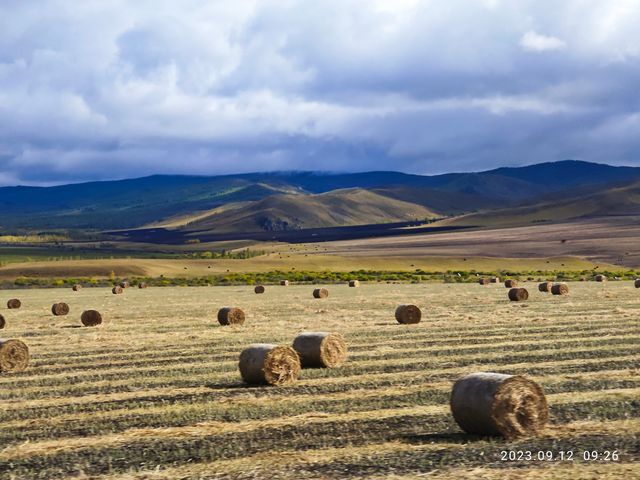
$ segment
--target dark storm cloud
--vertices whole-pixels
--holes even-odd
[[[10,1],[0,2],[0,184],[28,183],[43,184],[167,173],[208,174],[267,170],[398,170],[420,173],[472,170],[570,158],[640,166],[640,98],[636,93],[640,78],[640,0],[600,2],[583,0],[502,2],[497,0],[411,1],[260,1],[216,2],[123,1],[83,2],[52,0],[39,3]]]

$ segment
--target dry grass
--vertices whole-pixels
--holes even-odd
[[[631,281],[605,284],[571,283],[568,298],[538,292],[535,284],[522,284],[532,293],[527,303],[509,303],[503,285],[363,285],[358,289],[336,284],[320,305],[309,293],[309,286],[273,287],[257,297],[252,286],[130,289],[125,295],[112,295],[109,289],[22,290],[23,309],[3,312],[8,321],[2,337],[22,339],[29,345],[33,361],[25,372],[0,377],[0,478],[101,478],[106,479],[241,478],[506,478],[602,478],[637,475],[638,393],[640,295]],[[550,407],[551,424],[541,437],[512,443],[463,435],[447,411],[452,381],[466,373],[483,370],[527,375],[544,387]],[[251,343],[289,344],[301,331],[329,331],[342,333],[349,344],[349,360],[340,368],[304,370],[297,384],[281,388],[244,386],[237,369],[238,352]],[[573,449],[580,458],[574,462],[500,462],[501,449],[555,450]],[[244,326],[220,327],[216,317],[219,304],[241,304],[248,317]],[[421,324],[399,325],[394,316],[396,305],[413,302],[424,311]],[[594,464],[582,461],[582,450],[619,450],[620,461]],[[100,310],[106,323],[94,328],[80,328],[79,313],[88,309]],[[66,317],[52,317],[50,310],[52,300],[68,302],[72,313]]]

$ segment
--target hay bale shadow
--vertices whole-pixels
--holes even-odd
[[[462,432],[441,432],[439,433],[420,434],[402,435],[396,438],[404,443],[415,444],[449,443],[466,444],[482,440],[486,440],[487,437],[478,435],[473,435]]]
[[[64,325],[59,328],[67,328],[65,329],[72,328],[82,328],[82,326],[80,325]]]

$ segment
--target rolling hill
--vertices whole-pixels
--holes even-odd
[[[265,228],[305,228],[309,225],[351,226],[356,222],[372,223],[416,216],[422,218],[435,215],[455,215],[499,208],[509,208],[539,203],[550,195],[566,197],[569,192],[584,194],[622,182],[640,180],[640,168],[620,167],[569,160],[515,168],[503,168],[482,172],[425,176],[391,172],[372,172],[343,174],[304,172],[277,172],[205,177],[189,176],[153,176],[136,179],[87,183],[48,187],[0,187],[0,233],[67,230],[96,231],[139,228],[149,225],[163,225],[177,227],[192,222],[217,228],[242,229],[261,225]],[[360,189],[355,206],[348,204],[354,200],[353,194],[336,193],[333,197],[313,197],[347,189]],[[374,194],[366,197],[364,190]],[[319,214],[323,208],[330,211]]]
[[[218,232],[241,231],[249,232],[262,231],[277,231],[340,226],[346,226],[419,220],[436,217],[437,214],[422,206],[387,197],[364,189],[343,189],[321,194],[301,195],[273,195],[243,207],[229,210],[199,219],[188,224],[187,228],[191,230],[210,230]]]
[[[493,210],[482,213],[470,214],[446,222],[452,225],[468,225],[494,227],[508,227],[528,225],[539,223],[548,223],[607,216],[640,216],[640,182],[633,182],[632,184],[607,188],[588,194],[568,197],[558,196],[552,199],[526,206]]]

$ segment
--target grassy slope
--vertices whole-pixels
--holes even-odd
[[[472,225],[499,228],[545,222],[558,222],[580,218],[621,215],[640,215],[640,182],[630,185],[608,189],[577,198],[562,199],[556,200],[550,198],[544,202],[529,206],[491,211],[485,213],[471,214],[455,219],[446,220],[446,224],[459,225]]]
[[[223,212],[192,222],[188,228],[203,230],[211,229],[217,232],[232,231],[263,231],[265,221],[278,222],[286,222],[292,228],[312,228],[394,222],[428,218],[436,216],[432,211],[422,206],[393,199],[362,189],[348,189],[315,195],[281,195],[271,196],[243,208]]]
[[[571,296],[559,298],[537,292],[535,285],[525,284],[532,296],[526,304],[510,304],[503,286],[455,285],[363,285],[358,289],[331,285],[329,299],[313,300],[310,286],[269,287],[264,295],[254,295],[251,287],[131,289],[115,297],[106,289],[23,291],[23,309],[7,313],[6,336],[26,340],[33,359],[26,372],[0,376],[0,466],[11,464],[10,471],[0,468],[0,478],[25,479],[88,476],[101,479],[268,478],[406,478],[433,472],[439,478],[537,478],[605,478],[616,475],[637,476],[638,396],[640,385],[634,366],[639,361],[637,321],[640,303],[636,290],[628,283],[608,284],[569,284]],[[528,375],[543,385],[551,409],[550,427],[541,437],[510,442],[464,435],[452,420],[447,403],[452,381],[465,373],[482,370]],[[285,388],[243,387],[237,369],[238,353],[248,344],[258,342],[288,344],[299,331],[342,332],[350,346],[350,358],[344,366],[333,370],[305,369],[298,384]],[[500,451],[505,450],[575,450],[575,462],[500,462]],[[229,303],[243,307],[248,319],[243,327],[220,327],[214,317],[218,308]],[[399,326],[392,316],[397,304],[414,303],[423,309],[422,324]],[[97,307],[107,322],[99,328],[64,328],[79,325],[79,311]],[[583,450],[614,450],[620,454],[619,462],[588,464],[581,460]],[[69,317],[52,317],[48,311],[53,300],[71,304]]]

